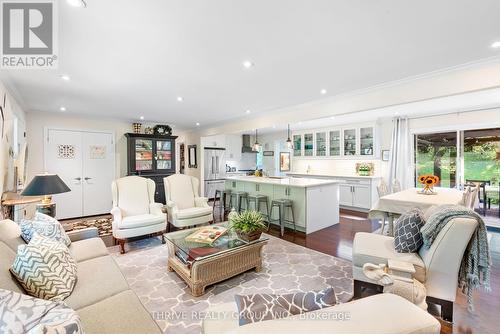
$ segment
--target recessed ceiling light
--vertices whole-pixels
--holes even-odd
[[[274,130],[276,127],[276,125],[274,124],[272,126]]]
[[[251,112],[251,110],[246,110],[246,112],[245,110],[246,114],[250,114]]]
[[[197,121],[196,126],[200,126],[200,123],[198,122]]]
[[[70,79],[71,78],[67,75],[61,75],[60,78],[65,81],[69,81]]]
[[[58,109],[61,109],[59,110],[63,112],[67,110],[66,107],[62,106]]]
[[[401,114],[399,112],[395,112],[394,115],[397,116]]]
[[[491,45],[492,48],[500,48],[500,41],[497,41],[493,43]]]
[[[335,116],[331,116],[330,119],[334,120],[335,118]]]
[[[254,63],[248,60],[247,60],[242,63],[245,68],[248,69],[254,66]]]
[[[327,92],[327,90],[325,89],[321,89],[320,93],[323,95],[325,95]]]
[[[183,102],[183,97],[179,96],[178,98],[177,96],[177,101],[179,102]]]
[[[72,6],[75,7],[86,8],[87,6],[86,2],[83,0],[67,0],[67,3]]]
[[[140,120],[144,120],[144,116],[140,116]]]

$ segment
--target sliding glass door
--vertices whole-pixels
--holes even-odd
[[[442,133],[422,134],[415,135],[415,153],[416,179],[422,175],[430,174],[438,176],[440,179],[438,186],[445,187],[455,187],[457,180],[457,132],[446,132]],[[417,182],[417,186],[422,186]]]

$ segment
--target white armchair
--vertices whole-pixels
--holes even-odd
[[[171,224],[178,228],[203,224],[213,221],[213,209],[208,204],[208,199],[204,197],[199,197],[199,182],[197,178],[182,174],[175,174],[164,178],[164,182],[167,210],[167,231]]]
[[[418,253],[397,253],[394,248],[394,237],[362,232],[356,233],[353,243],[353,260],[354,298],[360,297],[363,288],[370,288],[381,291],[381,287],[378,282],[370,279],[362,273],[364,263],[387,264],[389,259],[410,263],[415,267],[413,278],[424,284],[427,291],[427,302],[441,305],[441,316],[444,320],[453,321],[453,302],[455,301],[458,283],[458,274],[463,255],[477,225],[477,220],[457,217],[449,221],[439,233],[429,249],[421,247]]]
[[[129,238],[151,234],[160,234],[164,243],[163,233],[166,228],[166,217],[162,210],[163,206],[161,203],[154,203],[155,186],[156,186],[153,180],[137,176],[128,176],[113,181],[112,186],[113,208],[110,212],[113,216],[112,228],[113,232],[113,237],[119,242],[122,255],[125,251],[124,248],[125,240]]]

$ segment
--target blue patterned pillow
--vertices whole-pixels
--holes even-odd
[[[394,237],[394,242],[395,250],[400,253],[410,253],[417,252],[419,248],[423,245],[423,238],[420,230],[425,223],[423,212],[419,208],[415,208],[401,215],[397,220],[395,224]]]
[[[29,243],[33,236],[35,232],[36,232],[42,236],[56,240],[63,243],[69,247],[71,241],[64,230],[61,224],[54,218],[49,216],[42,213],[37,212],[32,220],[22,219],[19,225],[21,230],[21,236],[26,243]]]

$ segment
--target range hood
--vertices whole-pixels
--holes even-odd
[[[244,153],[255,153],[257,152],[253,150],[251,142],[251,136],[249,135],[242,135],[242,147],[241,152]]]

